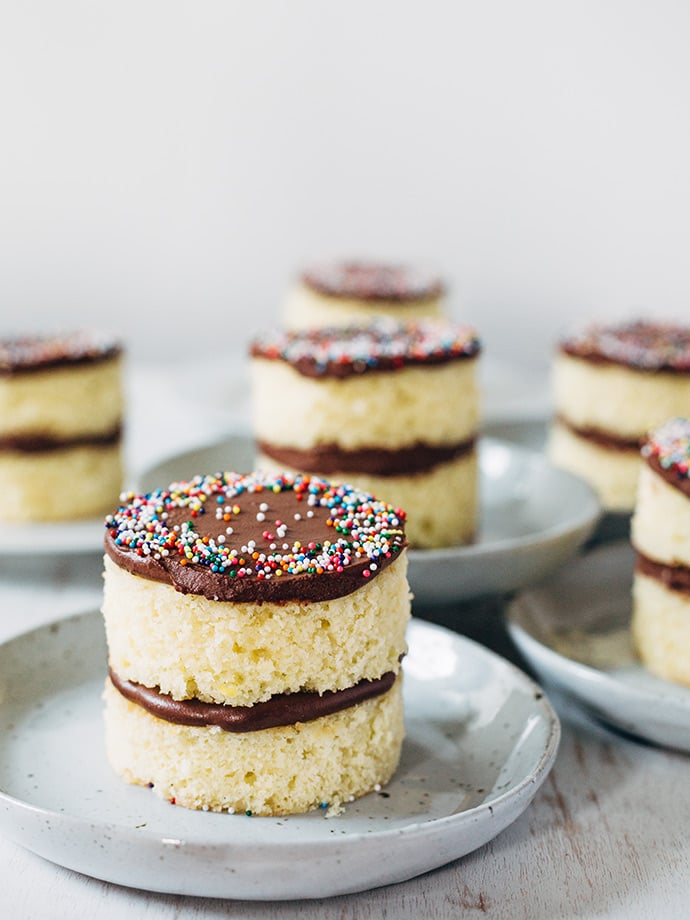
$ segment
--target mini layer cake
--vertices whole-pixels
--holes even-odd
[[[640,448],[649,430],[669,418],[686,413],[690,404],[690,328],[669,324],[638,321],[614,326],[595,326],[561,343],[553,363],[553,392],[555,415],[551,428],[547,452],[553,463],[583,477],[596,489],[605,510],[627,512],[633,509],[640,466]]]
[[[674,418],[653,431],[642,450],[643,463],[641,468],[636,505],[631,526],[631,539],[637,554],[633,590],[633,614],[632,627],[634,642],[641,659],[649,670],[666,679],[690,685],[690,424],[686,418]]]
[[[131,496],[106,520],[104,614],[109,654],[105,717],[107,754],[114,770],[128,782],[149,785],[161,796],[188,808],[270,815],[297,813],[326,805],[336,807],[387,782],[397,767],[404,733],[401,666],[410,607],[403,514],[357,490],[311,477],[224,473],[196,478],[144,496]]]
[[[89,516],[101,516],[117,502],[123,479],[121,440],[123,408],[121,373],[121,347],[111,340],[83,330],[62,336],[20,338],[0,341],[0,520],[19,522],[77,519]]]
[[[259,468],[300,470],[351,483],[407,511],[407,538],[413,547],[438,547],[468,543],[475,534],[477,518],[477,438],[479,403],[476,368],[480,346],[473,330],[467,326],[432,320],[401,324],[381,319],[366,326],[279,333],[256,339],[252,345],[253,426],[259,452],[256,463]]]
[[[289,293],[284,306],[284,320],[286,328],[301,329],[361,324],[383,316],[401,321],[423,318],[443,318],[445,287],[439,278],[408,266],[356,261],[346,261],[315,265],[304,271]]]

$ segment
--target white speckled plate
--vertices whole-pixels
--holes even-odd
[[[690,752],[690,689],[655,677],[642,667],[633,650],[629,631],[634,553],[628,541],[619,541],[591,551],[539,586],[526,591],[512,602],[507,612],[507,627],[514,641],[539,676],[573,697],[599,719],[630,734],[667,747]]]
[[[450,602],[490,593],[506,592],[534,583],[549,574],[571,556],[593,533],[600,516],[600,505],[591,487],[571,474],[552,467],[540,452],[490,438],[480,440],[480,526],[478,538],[472,545],[431,550],[410,550],[408,577],[417,603],[424,605]],[[145,471],[139,478],[137,486],[141,491],[149,491],[198,474],[233,469],[243,473],[254,468],[254,447],[250,436],[240,434],[215,444],[190,450],[166,459]]]
[[[386,789],[347,805],[340,816],[328,817],[323,811],[277,819],[197,812],[172,806],[147,789],[126,784],[113,774],[104,758],[100,698],[105,674],[106,648],[100,613],[76,616],[28,633],[0,647],[0,831],[21,845],[54,862],[100,879],[152,891],[241,899],[282,899],[315,898],[360,891],[408,879],[461,857],[492,839],[523,812],[552,767],[561,734],[558,719],[542,691],[523,672],[482,646],[442,628],[413,619],[409,627],[410,651],[404,662],[407,736],[399,769]]]

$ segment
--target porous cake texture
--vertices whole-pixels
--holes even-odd
[[[410,265],[358,260],[342,260],[315,264],[305,269],[290,290],[283,306],[284,326],[293,329],[305,329],[363,324],[382,317],[403,321],[425,318],[442,318],[445,311],[445,285],[438,276]]]
[[[309,476],[221,473],[194,479],[144,496],[129,495],[107,522],[103,613],[108,643],[109,673],[105,694],[106,749],[113,768],[127,781],[152,786],[159,795],[187,807],[265,815],[303,812],[322,805],[336,807],[387,782],[397,767],[404,733],[401,667],[411,603],[406,571],[404,513],[352,487]]]
[[[554,357],[552,369],[552,391],[555,412],[550,431],[547,453],[553,463],[582,477],[596,489],[605,510],[626,512],[633,510],[640,467],[640,448],[650,430],[670,418],[687,413],[690,402],[690,328],[674,324],[638,320],[609,326],[593,326],[561,342]]]
[[[251,346],[253,428],[258,450],[256,466],[263,469],[303,471],[354,484],[407,511],[406,535],[411,545],[419,548],[450,546],[471,542],[476,532],[478,512],[477,436],[480,412],[477,367],[480,343],[472,327],[443,321],[397,322],[380,319],[365,326],[272,333],[255,338]]]
[[[88,331],[80,331],[63,335],[0,340],[0,521],[43,521],[76,519],[103,514],[115,504],[122,486],[122,427],[123,421],[122,350],[120,345],[108,337]]]
[[[641,452],[643,461],[640,473],[636,503],[631,525],[631,539],[637,554],[633,584],[633,606],[632,631],[634,643],[641,660],[650,671],[669,680],[690,685],[690,424],[686,418],[674,418],[669,420],[651,433]]]

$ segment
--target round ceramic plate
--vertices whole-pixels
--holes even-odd
[[[461,857],[492,839],[523,812],[552,767],[561,733],[558,719],[541,689],[522,672],[482,646],[435,625],[413,619],[408,634],[410,650],[404,662],[407,735],[399,768],[386,789],[346,805],[342,814],[329,817],[326,811],[274,819],[191,811],[165,802],[148,789],[127,785],[111,772],[103,751],[101,713],[106,651],[101,614],[91,612],[40,628],[0,646],[0,830],[16,842],[54,862],[102,880],[153,891],[241,899],[281,899],[314,898],[359,891],[405,880]]]
[[[503,419],[489,420],[481,427],[484,436],[505,441],[540,452],[545,452],[548,436],[549,416],[528,417],[519,419]],[[598,523],[589,540],[590,545],[624,539],[629,536],[631,511],[604,511],[601,515]]]
[[[630,734],[667,747],[690,752],[690,689],[657,678],[644,669],[635,655],[630,638],[631,599],[634,553],[628,541],[621,541],[590,551],[540,586],[524,592],[511,603],[507,613],[507,627],[513,639],[540,678],[572,696],[599,719]]]
[[[490,438],[481,438],[479,453],[480,477],[480,524],[478,538],[472,545],[431,550],[410,550],[408,577],[416,602],[420,604],[444,603],[490,593],[503,593],[534,583],[547,575],[569,558],[593,533],[600,515],[599,503],[592,489],[579,478],[551,466],[539,452]],[[144,472],[136,485],[143,493],[203,473],[233,469],[240,472],[252,470],[254,462],[254,443],[247,435],[236,435],[216,444],[193,449],[164,460]]]

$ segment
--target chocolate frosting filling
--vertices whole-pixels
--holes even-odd
[[[665,587],[671,590],[690,595],[690,568],[682,565],[667,565],[653,560],[639,552],[636,557],[635,570],[641,574],[651,577],[663,583]]]
[[[396,679],[395,672],[388,672],[378,679],[361,681],[354,686],[339,691],[311,692],[298,692],[290,694],[278,694],[265,701],[249,706],[236,706],[203,702],[197,699],[177,700],[155,688],[151,688],[119,677],[113,670],[109,668],[109,676],[114,686],[124,697],[145,709],[153,715],[168,722],[190,726],[218,726],[228,732],[243,733],[306,722],[335,713],[386,693],[393,685]]]
[[[690,479],[687,475],[683,475],[672,467],[665,467],[660,463],[659,459],[656,455],[652,454],[645,458],[645,459],[650,468],[666,482],[673,487],[679,490],[690,499]]]
[[[348,595],[361,588],[397,558],[406,545],[402,519],[399,530],[390,534],[387,550],[372,558],[351,553],[347,564],[333,570],[288,572],[270,578],[242,577],[239,573],[244,565],[253,566],[260,555],[273,553],[271,546],[280,548],[284,542],[292,546],[297,540],[305,547],[336,541],[340,536],[330,523],[330,508],[319,505],[310,506],[305,498],[288,489],[277,493],[267,490],[259,492],[245,492],[229,502],[241,509],[241,513],[231,515],[229,520],[217,519],[215,500],[210,498],[201,512],[173,506],[166,509],[168,528],[183,527],[190,523],[201,538],[223,539],[225,545],[235,547],[240,553],[236,564],[221,572],[209,566],[192,562],[176,552],[166,555],[144,554],[136,549],[117,543],[117,532],[112,528],[106,530],[105,550],[118,566],[137,576],[170,584],[180,593],[201,595],[216,601],[251,602],[318,602]],[[279,520],[285,529],[283,537],[279,536]],[[229,524],[234,533],[225,535]]]
[[[580,437],[606,449],[618,451],[639,451],[645,440],[644,436],[637,438],[629,438],[621,437],[593,427],[580,427],[572,424],[560,414],[555,417],[559,423]]]
[[[109,447],[119,443],[122,435],[122,427],[119,423],[112,431],[101,434],[80,435],[67,438],[58,438],[46,435],[33,434],[9,436],[11,435],[0,436],[0,451],[23,453],[34,453],[54,451],[82,446]]]
[[[343,450],[335,444],[326,444],[303,450],[258,440],[257,445],[260,451],[278,463],[299,470],[318,472],[323,475],[352,472],[383,476],[409,475],[428,471],[439,465],[449,462],[472,452],[477,440],[472,438],[454,445],[433,445],[422,443],[394,450],[374,448],[364,448],[356,450]]]

